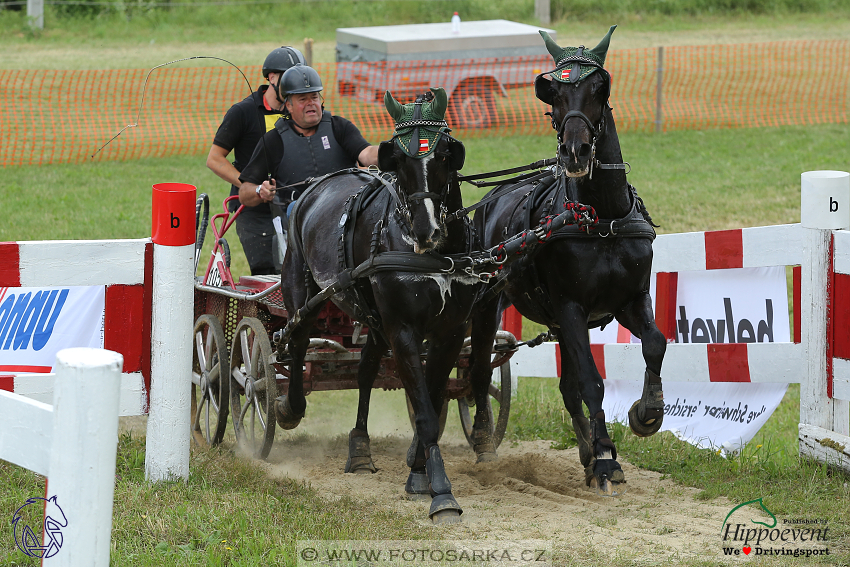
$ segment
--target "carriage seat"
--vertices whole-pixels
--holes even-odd
[[[240,276],[236,286],[236,289],[240,291],[259,293],[280,282],[280,275],[272,275]]]

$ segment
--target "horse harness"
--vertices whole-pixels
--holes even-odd
[[[614,237],[625,238],[647,238],[654,241],[656,234],[652,220],[636,190],[632,185],[628,184],[631,206],[630,211],[623,217],[615,219],[599,219],[594,223],[583,223],[566,224],[551,232],[544,241],[549,242],[567,239],[581,239]],[[535,225],[546,225],[553,217],[552,213],[560,196],[563,198],[564,206],[566,212],[583,206],[567,199],[566,188],[566,176],[552,176],[541,181],[536,181],[517,206],[523,205],[523,228],[526,233]],[[531,292],[525,290],[524,295],[530,306],[551,329],[558,327],[549,295],[540,279],[534,264],[535,257],[540,249],[539,245],[528,250],[517,262],[515,269],[531,282]],[[507,284],[508,271],[503,271],[490,286],[482,298],[485,302],[498,296]],[[588,322],[588,328],[603,327],[613,320],[613,315],[609,315],[601,319]],[[534,211],[541,211],[541,220],[537,223],[533,222]]]
[[[492,266],[484,259],[473,253],[474,232],[468,217],[464,217],[464,225],[467,232],[467,249],[465,253],[444,255],[431,251],[421,254],[410,251],[377,251],[387,226],[383,220],[377,222],[372,232],[369,258],[356,266],[354,259],[354,230],[358,219],[364,210],[379,199],[384,198],[382,219],[388,219],[392,215],[397,215],[397,225],[404,231],[409,231],[409,225],[401,218],[407,216],[394,177],[353,168],[333,173],[319,179],[308,187],[301,199],[321,181],[333,176],[355,173],[364,179],[364,184],[344,202],[342,213],[336,227],[339,232],[338,265],[340,272],[335,281],[308,300],[292,317],[277,340],[279,346],[285,346],[291,334],[306,314],[336,295],[352,307],[357,318],[382,335],[384,339],[380,317],[367,300],[366,279],[377,272],[397,271],[446,275],[461,274],[476,278],[482,283],[486,283],[492,276]],[[300,249],[302,245],[300,236],[297,232],[297,223],[293,223],[293,240]],[[307,279],[311,278],[309,267],[305,264],[304,268]],[[486,288],[481,286],[479,294]],[[297,214],[297,207],[291,215]]]

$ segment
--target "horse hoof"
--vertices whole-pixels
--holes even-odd
[[[367,433],[356,428],[351,430],[349,437],[349,453],[344,472],[358,474],[371,474],[377,472],[377,469],[372,461],[370,447],[370,440]]]
[[[434,513],[431,518],[434,525],[440,525],[461,523],[462,521],[460,513],[455,510],[445,510]]]
[[[435,523],[455,523],[460,522],[460,517],[462,510],[457,502],[451,493],[441,494],[433,496],[429,512],[429,516]],[[455,518],[453,521],[451,518]]]
[[[627,486],[625,482],[616,482],[603,477],[600,481],[594,478],[591,485],[599,496],[606,497],[614,497],[621,496],[627,492]]]
[[[490,451],[479,452],[476,446],[476,450],[477,458],[476,463],[480,463],[493,462],[498,461],[498,456],[495,451],[496,450]]]
[[[296,428],[305,414],[302,410],[301,414],[296,414],[292,409],[290,405],[288,396],[284,395],[275,399],[274,406],[277,423],[283,430],[290,430]]]
[[[614,459],[603,459],[597,458],[592,467],[586,467],[585,472],[588,486],[595,489],[600,496],[609,497],[619,496],[626,492],[626,480],[623,472],[618,462]]]
[[[377,472],[377,468],[370,457],[348,457],[344,471],[346,473],[360,474],[367,475]]]
[[[640,404],[640,400],[636,400],[628,412],[629,421],[629,425],[634,434],[639,437],[648,437],[653,435],[660,430],[663,422],[663,411],[660,416],[661,417],[648,419],[646,422],[642,422],[638,415],[638,408]]]
[[[430,495],[430,484],[426,473],[411,471],[405,485],[405,492],[409,495]]]

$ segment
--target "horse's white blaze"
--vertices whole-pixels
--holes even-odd
[[[434,205],[434,201],[431,199],[424,199],[423,203],[428,214],[429,220],[429,224],[432,234],[436,231],[439,225],[436,216],[436,211]],[[422,158],[421,159],[423,175],[423,192],[429,192],[427,172],[428,170],[428,165],[434,156],[433,154]]]

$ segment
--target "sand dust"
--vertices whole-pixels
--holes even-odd
[[[498,462],[477,464],[470,446],[457,440],[440,443],[454,495],[464,509],[461,525],[432,527],[427,515],[430,499],[408,500],[402,488],[410,470],[403,464],[409,439],[401,437],[372,438],[372,456],[379,470],[373,475],[353,475],[342,472],[348,451],[344,436],[324,440],[303,436],[286,445],[277,441],[269,460],[269,473],[303,480],[329,499],[351,497],[421,518],[417,521],[435,531],[434,538],[513,540],[522,539],[547,539],[574,561],[584,557],[588,564],[598,564],[587,552],[592,547],[597,560],[601,557],[628,564],[676,564],[685,558],[724,561],[719,532],[724,518],[733,505],[724,498],[708,501],[696,500],[697,489],[681,487],[653,472],[641,470],[620,459],[628,482],[628,493],[615,499],[603,498],[585,486],[577,449],[553,450],[549,441],[513,443],[500,447]]]

